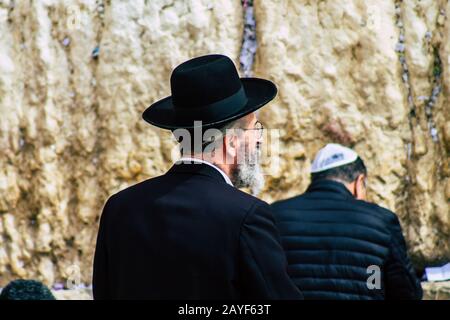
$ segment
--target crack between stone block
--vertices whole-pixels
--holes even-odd
[[[409,109],[408,119],[411,137],[409,142],[406,145],[407,160],[406,167],[407,173],[404,183],[405,202],[403,206],[405,210],[405,217],[410,223],[414,212],[414,203],[411,198],[415,174],[415,167],[412,161],[414,149],[414,137],[416,132],[415,128],[420,121],[420,117],[417,113],[418,109],[413,97],[413,92],[407,60],[405,54],[405,31],[402,16],[402,8],[403,0],[395,0],[395,14],[396,24],[399,30],[399,40],[395,49],[399,58],[402,70],[402,78],[405,90],[407,94],[407,102]],[[442,64],[439,52],[441,42],[432,43],[432,35],[430,31],[425,34],[425,40],[431,47],[433,51],[434,57],[433,74],[429,79],[432,84],[432,88],[429,96],[419,96],[418,100],[423,101],[425,106],[425,118],[427,122],[428,132],[431,138],[434,143],[439,143],[439,136],[433,116],[433,108],[437,105],[438,99],[442,90]],[[445,9],[440,10],[436,24],[436,29],[434,32],[439,33],[439,20],[441,15],[446,16]]]
[[[244,24],[242,45],[239,59],[240,65],[240,70],[244,77],[251,77],[253,73],[253,66],[257,49],[256,30],[256,22],[254,14],[253,0],[241,0],[244,16]]]
[[[411,194],[412,180],[414,176],[412,162],[411,160],[413,151],[414,131],[414,123],[417,121],[416,116],[417,109],[412,95],[411,80],[410,82],[409,69],[405,54],[405,31],[403,23],[401,6],[404,0],[395,0],[395,23],[399,30],[399,37],[398,42],[395,48],[401,65],[402,77],[402,81],[404,85],[404,89],[407,95],[407,103],[409,110],[408,121],[410,132],[410,139],[406,146],[406,167],[407,173],[403,182],[403,191],[405,195],[402,206],[405,211],[405,218],[409,223],[411,220],[411,209],[409,205]],[[410,238],[408,228],[407,230],[408,238]]]

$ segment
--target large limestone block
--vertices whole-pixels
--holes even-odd
[[[448,100],[449,24],[446,14],[448,7],[447,1],[403,1],[383,0],[374,2],[354,0],[344,1],[281,1],[263,0],[255,2],[259,47],[257,52],[256,75],[271,78],[279,86],[279,96],[272,106],[263,110],[262,117],[267,126],[281,131],[281,154],[279,170],[267,170],[269,183],[264,198],[270,200],[289,197],[304,191],[309,182],[310,164],[315,153],[326,143],[337,142],[353,147],[367,163],[369,174],[369,192],[371,200],[396,212],[401,219],[411,252],[417,262],[450,258],[448,144],[449,110]],[[431,117],[427,115],[425,105],[440,80],[444,88],[436,95]],[[436,67],[436,55],[441,55],[442,66]],[[439,77],[436,68],[445,70]]]
[[[72,276],[85,283],[91,283],[92,263],[99,215],[107,196],[137,182],[163,173],[170,165],[173,143],[169,134],[145,124],[140,114],[151,103],[170,94],[169,80],[170,72],[176,65],[189,58],[213,52],[227,54],[237,61],[242,39],[242,7],[240,1],[210,1],[202,0],[168,1],[163,0],[103,1],[88,0],[72,1],[0,1],[0,288],[12,279],[20,277],[41,279],[48,285],[65,281]]]
[[[168,79],[173,66],[191,57],[212,52],[225,53],[238,62],[244,23],[241,1],[176,0],[129,1],[69,0],[22,1],[2,0],[0,7],[0,287],[16,277],[36,278],[48,284],[69,281],[91,283],[92,262],[99,215],[107,196],[134,183],[163,173],[170,165],[174,144],[167,132],[152,127],[141,120],[141,113],[149,103],[170,94]],[[258,46],[254,74],[275,80],[280,90],[278,98],[260,113],[265,126],[280,130],[280,157],[265,166],[268,182],[262,196],[268,202],[301,193],[308,186],[311,156],[327,142],[336,141],[354,147],[366,161],[369,171],[369,189],[372,200],[393,210],[400,216],[411,251],[418,262],[449,259],[450,141],[449,99],[450,79],[450,23],[447,17],[450,7],[446,0],[314,1],[301,0],[291,1],[255,0]]]

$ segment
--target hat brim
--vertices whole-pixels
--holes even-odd
[[[246,105],[238,111],[223,118],[206,120],[199,116],[194,115],[186,117],[187,116],[180,117],[173,105],[172,97],[170,96],[159,101],[151,105],[143,112],[142,116],[145,121],[155,126],[166,129],[172,130],[180,128],[189,129],[194,128],[194,121],[202,121],[202,128],[206,128],[219,127],[229,122],[243,117],[257,110],[275,98],[277,91],[275,84],[268,80],[257,78],[240,78],[248,100]]]

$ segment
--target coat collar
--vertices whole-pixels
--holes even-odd
[[[167,174],[176,174],[181,173],[195,175],[200,175],[209,177],[222,183],[228,184],[232,186],[224,176],[223,177],[224,173],[220,172],[218,169],[211,165],[201,162],[196,162],[186,163],[180,162],[182,163],[176,163],[168,170]]]
[[[326,191],[333,192],[339,194],[344,197],[354,199],[354,197],[350,191],[345,187],[345,185],[339,182],[331,180],[320,180],[311,183],[307,190],[307,192],[321,191]]]
[[[230,179],[222,169],[212,163],[202,159],[189,157],[182,157],[182,158],[177,161],[180,162],[187,162],[188,164],[197,163],[197,164],[200,163],[210,166],[218,171],[222,176],[228,185],[234,186]]]

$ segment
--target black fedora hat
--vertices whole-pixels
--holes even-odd
[[[170,81],[172,95],[154,103],[145,110],[142,116],[145,121],[158,127],[172,130],[180,128],[193,129],[195,121],[200,121],[203,128],[219,127],[231,121],[242,117],[262,107],[274,98],[277,93],[277,88],[271,81],[257,78],[240,78],[233,62],[227,56],[215,54],[198,57],[187,61],[178,66],[173,70]]]

